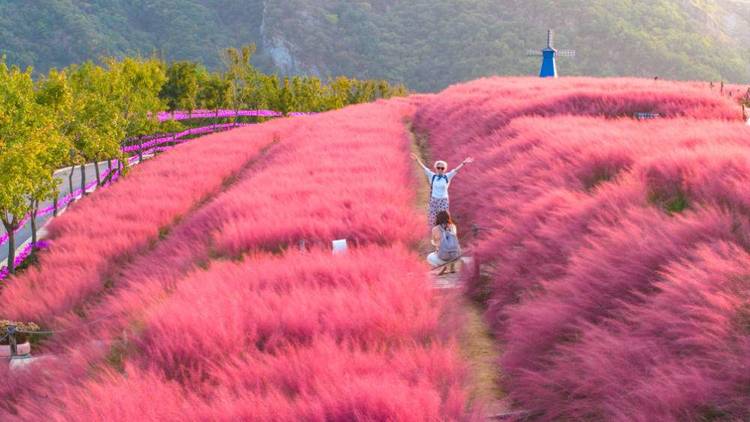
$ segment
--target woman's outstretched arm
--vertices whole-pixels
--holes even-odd
[[[474,161],[473,157],[467,157],[466,159],[461,162],[458,166],[449,172],[447,173],[450,178],[452,178],[458,171],[459,170],[465,166],[465,164],[471,163]]]
[[[413,153],[411,153],[411,158],[417,162],[423,169],[428,176],[432,174],[432,172],[422,161],[417,154]]]
[[[474,161],[473,157],[468,157],[462,161],[454,170],[456,170],[456,171],[460,169],[466,164],[472,163]]]

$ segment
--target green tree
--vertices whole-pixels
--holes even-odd
[[[248,103],[249,96],[253,93],[253,85],[252,81],[256,78],[257,72],[251,63],[251,59],[256,50],[256,46],[253,44],[243,46],[239,49],[233,48],[228,48],[223,51],[222,57],[226,70],[225,77],[229,83],[230,89],[230,99],[235,115],[242,105]]]
[[[98,165],[98,161],[120,156],[120,143],[124,136],[126,123],[121,111],[120,94],[117,78],[101,66],[88,62],[78,66],[71,66],[69,70],[69,78],[72,88],[73,98],[70,119],[62,132],[70,140],[74,153],[70,158],[74,164],[79,164],[81,169],[81,188],[84,195],[86,194],[86,163],[94,162],[97,183],[101,183]]]
[[[136,140],[140,143],[145,135],[157,132],[160,127],[158,119],[158,112],[162,111],[165,105],[159,95],[166,81],[166,74],[164,64],[155,58],[146,59],[126,57],[122,60],[110,59],[105,60],[107,75],[111,84],[111,97],[118,110],[117,114],[121,117],[122,130],[125,137]],[[111,153],[118,149],[120,137],[116,145],[108,144],[107,152]],[[139,148],[139,156],[142,160],[142,150]]]
[[[0,128],[0,219],[9,237],[8,267],[12,274],[15,270],[14,266],[15,254],[15,233],[24,217],[31,211],[31,200],[37,192],[51,185],[52,174],[49,170],[48,164],[52,159],[49,144],[57,144],[58,138],[54,118],[37,102],[30,68],[23,72],[16,67],[8,67],[3,60],[0,64]]]
[[[350,95],[352,87],[352,80],[343,76],[341,76],[329,81],[327,88],[327,103],[330,109],[336,109],[341,108],[350,103]]]
[[[288,77],[285,77],[282,82],[277,92],[278,93],[275,104],[275,110],[282,113],[285,117],[290,112],[293,105],[294,99],[294,93],[290,84],[290,81]]]
[[[191,111],[195,109],[197,104],[197,99],[201,75],[201,70],[198,63],[187,61],[177,61],[170,64],[166,71],[166,82],[160,91],[159,96],[166,105],[168,111],[183,110]]]
[[[41,182],[30,195],[31,210],[30,215],[33,248],[36,249],[37,237],[36,219],[40,204],[51,197],[54,198],[55,216],[57,212],[57,203],[59,195],[59,182],[54,176],[55,170],[66,164],[71,146],[70,139],[66,133],[71,118],[72,104],[72,90],[64,72],[59,72],[54,68],[37,83],[36,94],[36,100],[53,120],[56,126],[54,136],[49,137],[41,162],[45,170],[51,177]]]
[[[199,101],[203,108],[215,111],[216,115],[216,122],[218,122],[218,111],[222,108],[227,106],[231,95],[230,92],[231,89],[230,82],[217,73],[211,73],[204,81],[199,92]]]
[[[315,77],[304,77],[296,76],[292,78],[293,103],[292,108],[296,111],[323,111],[323,97],[324,93],[323,86],[319,78]]]
[[[275,109],[280,90],[278,77],[275,75],[266,75],[264,74],[259,76],[256,86],[256,98],[258,98],[258,108],[262,108],[264,109],[271,108]]]

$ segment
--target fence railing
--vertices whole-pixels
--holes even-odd
[[[180,143],[186,141],[184,138],[190,136],[206,134],[233,128],[251,125],[253,123],[225,123],[195,128],[191,128],[180,132],[168,134],[156,135],[159,137],[145,137],[145,141],[121,147],[121,151],[127,153],[142,150],[146,150],[153,147],[168,143]]]
[[[284,114],[278,111],[261,109],[259,110],[232,110],[228,109],[212,110],[201,109],[189,111],[177,111],[171,112],[165,111],[157,113],[159,121],[178,120],[184,120],[206,118],[221,118],[244,117],[280,117]],[[315,112],[289,112],[287,116],[299,116],[313,114]]]

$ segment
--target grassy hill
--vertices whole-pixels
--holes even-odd
[[[108,54],[161,52],[166,58],[202,60],[210,67],[219,67],[218,48],[255,41],[260,46],[256,62],[262,70],[325,75],[345,74],[362,78],[383,78],[406,83],[416,90],[437,90],[456,82],[494,74],[534,74],[537,70],[538,60],[523,56],[526,49],[543,47],[548,26],[557,29],[557,46],[578,50],[578,57],[561,61],[559,68],[563,74],[606,76],[625,75],[679,79],[725,80],[742,83],[750,80],[750,53],[741,47],[748,39],[745,29],[750,21],[750,4],[734,0],[622,0],[564,0],[553,2],[538,0],[427,0],[402,1],[284,0],[270,2],[259,0],[96,0],[85,2],[66,0],[40,0],[37,8],[24,7],[21,2],[0,3],[0,35],[4,41],[2,48],[11,63],[32,64],[41,70]]]
[[[259,0],[97,0],[88,1],[68,0],[37,0],[32,8],[23,2],[0,2],[0,39],[4,40],[0,48],[11,63],[33,66],[42,72],[53,66],[59,67],[107,55],[123,55],[161,53],[167,58],[201,60],[211,67],[219,66],[218,49],[258,40],[262,16]]]

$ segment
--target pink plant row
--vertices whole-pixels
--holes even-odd
[[[156,152],[165,152],[172,148],[173,146],[190,140],[185,138],[189,136],[201,135],[229,129],[251,125],[246,123],[228,123],[188,129],[183,131],[150,139],[150,140],[141,144],[123,147],[121,150],[125,153],[132,153],[141,150],[143,154],[147,155]],[[81,196],[82,190],[79,188],[70,193],[58,200],[58,208],[64,208],[77,197]],[[54,212],[55,206],[49,206],[38,211],[37,218],[41,218]],[[20,232],[29,220],[30,216],[28,214],[21,222],[16,232]],[[0,247],[4,246],[10,237],[5,233],[0,236]],[[139,158],[137,154],[128,158],[128,166],[136,162]],[[86,190],[91,190],[97,183],[95,180],[90,182],[86,186]],[[102,179],[106,179],[109,174],[109,170],[106,170],[102,176]],[[116,179],[120,174],[115,174],[112,179]],[[0,275],[0,282],[4,277]],[[163,144],[171,144],[166,146]]]
[[[164,152],[170,149],[174,145],[187,141],[186,137],[190,136],[201,135],[229,129],[251,125],[250,123],[226,123],[187,129],[183,131],[171,134],[164,135],[152,138],[145,142],[139,144],[126,146],[121,148],[122,152],[127,153],[136,153],[140,151],[144,154],[150,154],[156,152]],[[81,194],[81,190],[79,187],[73,194],[69,194],[59,201],[58,207],[63,207]],[[54,211],[54,205],[39,211],[38,217],[46,216]],[[8,241],[8,233],[0,235],[0,248]],[[17,231],[21,231],[30,218],[28,215],[22,221]],[[132,164],[138,160],[138,156],[134,155],[128,158],[128,164]],[[289,113],[290,116],[308,115],[312,113]],[[97,182],[90,182],[86,187],[87,190],[92,188]],[[108,169],[103,177],[106,178],[108,173]],[[167,146],[162,146],[165,144],[171,144]],[[0,276],[0,281],[4,278]]]
[[[397,100],[356,106],[302,120],[280,120],[213,135],[138,166],[126,180],[87,200],[51,224],[51,247],[39,256],[39,265],[10,280],[0,294],[3,317],[38,321],[53,329],[75,328],[76,336],[53,336],[38,349],[47,356],[22,373],[0,367],[0,418],[9,414],[25,419],[130,419],[325,420],[455,420],[465,418],[464,368],[457,352],[454,333],[441,324],[443,300],[433,294],[421,259],[409,249],[423,236],[424,216],[415,209],[415,181],[408,156],[410,141],[402,121],[414,110],[408,103]],[[348,238],[351,248],[348,254],[331,256],[330,240]]]
[[[0,293],[5,310],[12,315],[15,305],[24,310],[19,317],[47,322],[46,317],[50,317],[74,305],[78,298],[83,298],[101,288],[97,278],[104,276],[115,260],[124,259],[147,245],[151,236],[189,210],[203,198],[221,189],[223,181],[235,173],[271,140],[251,142],[238,140],[223,133],[211,136],[212,141],[187,143],[175,148],[183,154],[167,154],[139,165],[129,178],[134,182],[115,184],[97,194],[95,198],[87,198],[77,207],[54,221],[48,227],[52,247],[40,259],[40,265],[25,272],[21,278],[39,280],[32,283],[16,283],[10,280]],[[200,171],[208,165],[217,165],[222,167],[212,172]],[[132,206],[124,208],[121,198],[127,198]],[[47,289],[54,290],[48,300],[44,297]],[[79,268],[80,262],[90,262],[85,268]],[[187,162],[179,163],[180,157],[186,157]],[[41,300],[31,300],[36,293]]]
[[[476,225],[480,232],[473,242],[477,266],[468,280],[470,293],[487,304],[487,317],[505,347],[501,360],[505,387],[516,405],[539,420],[750,420],[750,284],[750,129],[742,123],[735,100],[689,84],[653,80],[568,78],[556,80],[494,78],[451,87],[439,95],[422,99],[415,117],[415,129],[428,133],[433,154],[454,162],[470,153],[480,159],[452,186],[452,205],[460,226]],[[658,113],[661,119],[638,121],[630,117],[639,112]]]
[[[196,119],[201,118],[221,118],[244,117],[282,117],[283,113],[271,110],[229,110],[225,109],[215,110],[210,110],[200,109],[189,111],[159,112],[158,117],[159,121]],[[290,112],[287,116],[300,116],[314,114],[313,112]]]

